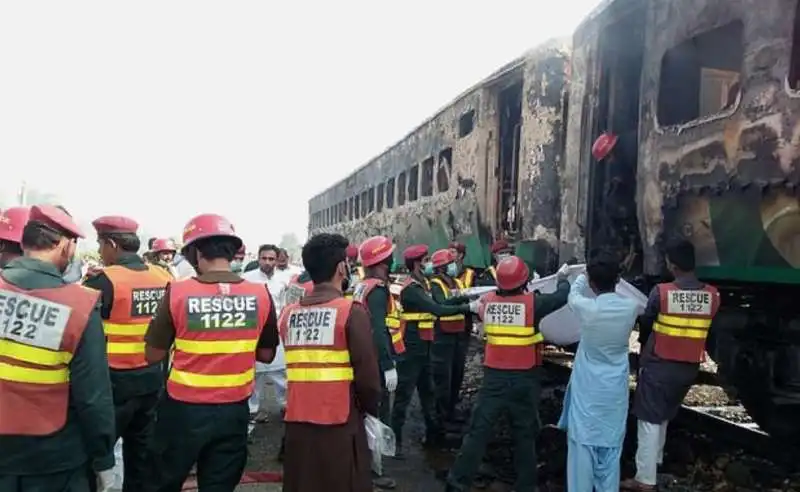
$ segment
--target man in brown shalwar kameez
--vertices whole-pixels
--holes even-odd
[[[369,317],[363,307],[343,298],[342,287],[350,272],[346,257],[347,239],[336,234],[317,234],[305,244],[302,251],[303,264],[315,287],[299,303],[285,307],[279,324],[285,349],[287,368],[286,442],[285,447],[283,492],[372,492],[371,463],[363,422],[366,413],[377,415],[382,390]]]

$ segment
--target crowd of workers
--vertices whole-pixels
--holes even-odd
[[[64,279],[82,232],[64,208],[44,205],[6,210],[0,216],[0,459],[0,490],[9,492],[108,491],[113,479],[114,443],[123,440],[124,492],[180,491],[194,468],[200,491],[233,491],[240,480],[246,463],[248,435],[258,418],[265,373],[276,385],[285,423],[282,450],[283,490],[293,492],[363,492],[396,487],[391,477],[372,474],[363,417],[375,415],[392,428],[398,442],[394,459],[402,459],[407,448],[403,429],[412,395],[416,390],[425,420],[425,447],[452,447],[454,432],[468,426],[444,486],[447,491],[469,490],[498,416],[506,411],[513,429],[517,492],[537,490],[536,439],[539,429],[539,389],[544,339],[537,326],[542,318],[568,304],[581,322],[581,337],[560,423],[568,434],[568,491],[653,490],[669,421],[674,416],[703,359],[705,336],[719,304],[717,291],[694,277],[694,249],[685,239],[669,243],[665,259],[676,280],[654,287],[644,314],[639,317],[636,303],[615,293],[620,269],[618,257],[603,250],[590,256],[584,272],[570,285],[566,264],[557,272],[558,286],[552,294],[527,291],[532,272],[504,240],[492,244],[493,264],[479,275],[463,263],[466,248],[458,242],[432,253],[426,245],[410,245],[401,254],[407,276],[393,287],[395,246],[389,238],[376,236],[355,247],[339,234],[317,234],[302,247],[303,271],[292,270],[274,245],[261,246],[255,268],[241,273],[244,248],[228,219],[211,213],[192,218],[185,227],[179,256],[173,242],[156,239],[150,243],[147,263],[139,254],[138,223],[127,217],[100,217],[93,222],[104,267],[87,273],[82,285]],[[628,340],[637,318],[643,343],[640,377],[632,409],[638,420],[637,476],[620,483],[620,455],[628,409]],[[473,319],[480,319],[485,337],[484,376],[476,404],[470,413],[458,406]],[[476,285],[497,287],[481,298],[464,291]]]

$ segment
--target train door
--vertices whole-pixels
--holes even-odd
[[[502,236],[512,237],[516,234],[519,223],[517,200],[519,169],[522,105],[523,82],[519,81],[499,91],[497,99],[499,132],[498,139],[498,160],[499,174],[497,182],[498,190],[496,208],[496,223]]]
[[[609,247],[619,252],[625,272],[632,276],[641,273],[643,264],[641,241],[638,225],[636,199],[638,156],[638,138],[641,78],[645,37],[645,6],[633,4],[635,7],[613,14],[614,20],[604,27],[599,39],[598,52],[598,67],[597,106],[593,123],[587,126],[594,129],[589,144],[604,131],[609,131],[619,137],[611,158],[598,162],[592,160],[589,170],[589,204],[587,216],[588,222],[586,241],[587,253],[596,248]]]

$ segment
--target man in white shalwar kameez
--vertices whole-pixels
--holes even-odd
[[[580,322],[580,340],[570,381],[564,400],[564,408],[558,426],[566,429],[568,437],[567,479],[569,492],[618,492],[620,483],[620,460],[628,411],[629,338],[640,307],[634,300],[617,294],[614,289],[619,280],[619,262],[611,252],[600,252],[589,260],[586,274],[581,274],[571,287],[568,304]]]

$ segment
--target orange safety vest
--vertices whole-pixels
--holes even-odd
[[[436,318],[432,313],[414,312],[406,312],[403,307],[400,317],[400,329],[403,334],[407,333],[407,326],[409,322],[416,322],[419,338],[424,341],[433,341],[434,337],[433,329]],[[426,292],[430,292],[430,283],[426,278],[424,284],[419,283],[413,277],[409,276],[403,282],[398,299],[402,298],[402,290],[410,285],[415,284],[422,286]]]
[[[74,284],[69,284],[59,288],[26,290],[17,287],[0,278],[0,435],[46,436],[61,430],[66,424],[70,393],[70,363],[82,337],[90,316],[97,305],[99,292]]]
[[[111,312],[108,319],[103,321],[104,330],[106,335],[109,367],[115,370],[124,370],[141,368],[149,365],[145,358],[145,344],[144,337],[150,321],[156,312],[164,295],[166,285],[172,280],[167,272],[161,268],[148,265],[146,270],[133,270],[120,265],[105,267],[103,271],[112,284],[114,297]]]
[[[442,316],[438,318],[441,331],[444,333],[452,334],[463,333],[466,328],[465,316],[461,313],[456,315]],[[432,282],[439,286],[443,291],[445,299],[451,298],[451,289],[440,278],[433,278]],[[463,288],[458,279],[453,279],[458,289],[462,290]]]
[[[485,296],[482,308],[482,317],[484,325],[484,330],[487,336],[484,358],[484,365],[490,368],[504,370],[526,370],[542,364],[542,349],[543,335],[537,331],[534,325],[534,293],[527,293],[511,296],[501,296],[494,291]]]
[[[339,425],[348,421],[351,405],[351,385],[354,377],[349,353],[346,328],[353,302],[340,297],[327,302],[311,305],[294,304],[284,308],[279,321],[281,339],[285,347],[287,394],[285,421],[309,423],[320,425]]]
[[[406,350],[402,332],[399,311],[396,306],[397,300],[388,292],[388,310],[385,316],[384,320],[391,338],[394,353],[397,355],[403,354]],[[354,301],[359,303],[369,310],[367,300],[370,293],[377,287],[386,287],[385,283],[379,279],[373,278],[367,278],[357,286],[353,296]]]
[[[254,383],[255,361],[257,343],[271,308],[270,298],[264,285],[249,282],[231,283],[203,283],[193,278],[170,283],[170,310],[176,330],[172,364],[167,383],[167,392],[173,399],[189,403],[230,403],[245,400],[251,395]]]
[[[464,270],[461,276],[456,280],[459,280],[463,288],[469,288],[473,287],[475,274],[474,270],[468,267],[464,269]]]
[[[297,303],[308,293],[313,289],[313,281],[308,281],[303,283],[299,282],[299,275],[296,275],[291,278],[289,283],[286,288],[284,296],[284,306]]]
[[[659,313],[653,325],[654,351],[657,356],[665,360],[693,363],[699,363],[704,360],[706,340],[713,318],[719,309],[720,299],[717,289],[707,283],[702,289],[692,290],[680,289],[675,283],[662,283],[657,286],[660,300]]]

